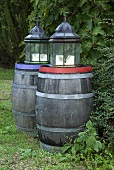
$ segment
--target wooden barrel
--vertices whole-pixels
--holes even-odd
[[[18,130],[27,132],[29,134],[35,137],[37,135],[36,120],[35,108],[36,96],[36,92],[38,81],[38,73],[40,66],[41,65],[24,64],[18,63],[15,65],[15,69],[14,80],[12,86],[12,108],[14,115],[15,123]]]
[[[83,125],[88,121],[91,113],[93,109],[93,105],[94,97],[92,83],[91,79],[92,75],[92,67],[90,66],[83,66],[72,68],[61,68],[47,67],[43,67],[41,66],[39,71],[38,78],[38,82],[36,96],[36,121],[40,142],[40,146],[44,149],[50,152],[54,149],[54,151],[58,151],[66,142],[72,141],[76,138],[80,131],[83,131],[84,129]]]

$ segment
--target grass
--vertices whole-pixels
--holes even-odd
[[[14,69],[8,69],[0,68],[0,81],[3,80],[13,80],[14,73]]]
[[[83,166],[84,165],[79,164],[74,163],[76,162],[66,162],[64,163],[59,161],[59,154],[55,154],[49,153],[41,149],[39,145],[39,141],[38,138],[34,138],[30,136],[23,132],[20,132],[16,129],[14,120],[14,116],[12,112],[11,94],[12,84],[14,74],[14,70],[8,70],[0,68],[0,170],[83,170],[88,169]]]

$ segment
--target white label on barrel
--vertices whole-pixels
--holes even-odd
[[[66,62],[65,65],[74,65],[74,56],[70,55],[66,58]]]
[[[40,60],[39,58],[39,54],[32,54],[32,61],[47,61],[47,54],[40,54]]]
[[[63,65],[63,55],[56,55],[56,65]]]

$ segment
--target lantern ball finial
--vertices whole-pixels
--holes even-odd
[[[69,12],[63,12],[64,20],[65,23],[67,21],[67,17]]]
[[[41,17],[41,15],[39,15],[35,17],[35,20],[36,26],[39,26],[40,21]]]

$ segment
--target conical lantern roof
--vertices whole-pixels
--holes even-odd
[[[64,22],[63,22],[56,28],[56,32],[49,38],[52,39],[62,39],[60,38],[64,39],[68,39],[66,38],[71,39],[69,38],[73,39],[77,39],[77,41],[80,41],[80,36],[77,34],[76,33],[74,29],[66,20],[66,16],[64,16]]]
[[[47,40],[48,38],[45,34],[43,29],[39,26],[38,21],[36,21],[36,25],[32,28],[28,36],[26,36],[24,40],[25,42],[31,40]]]

